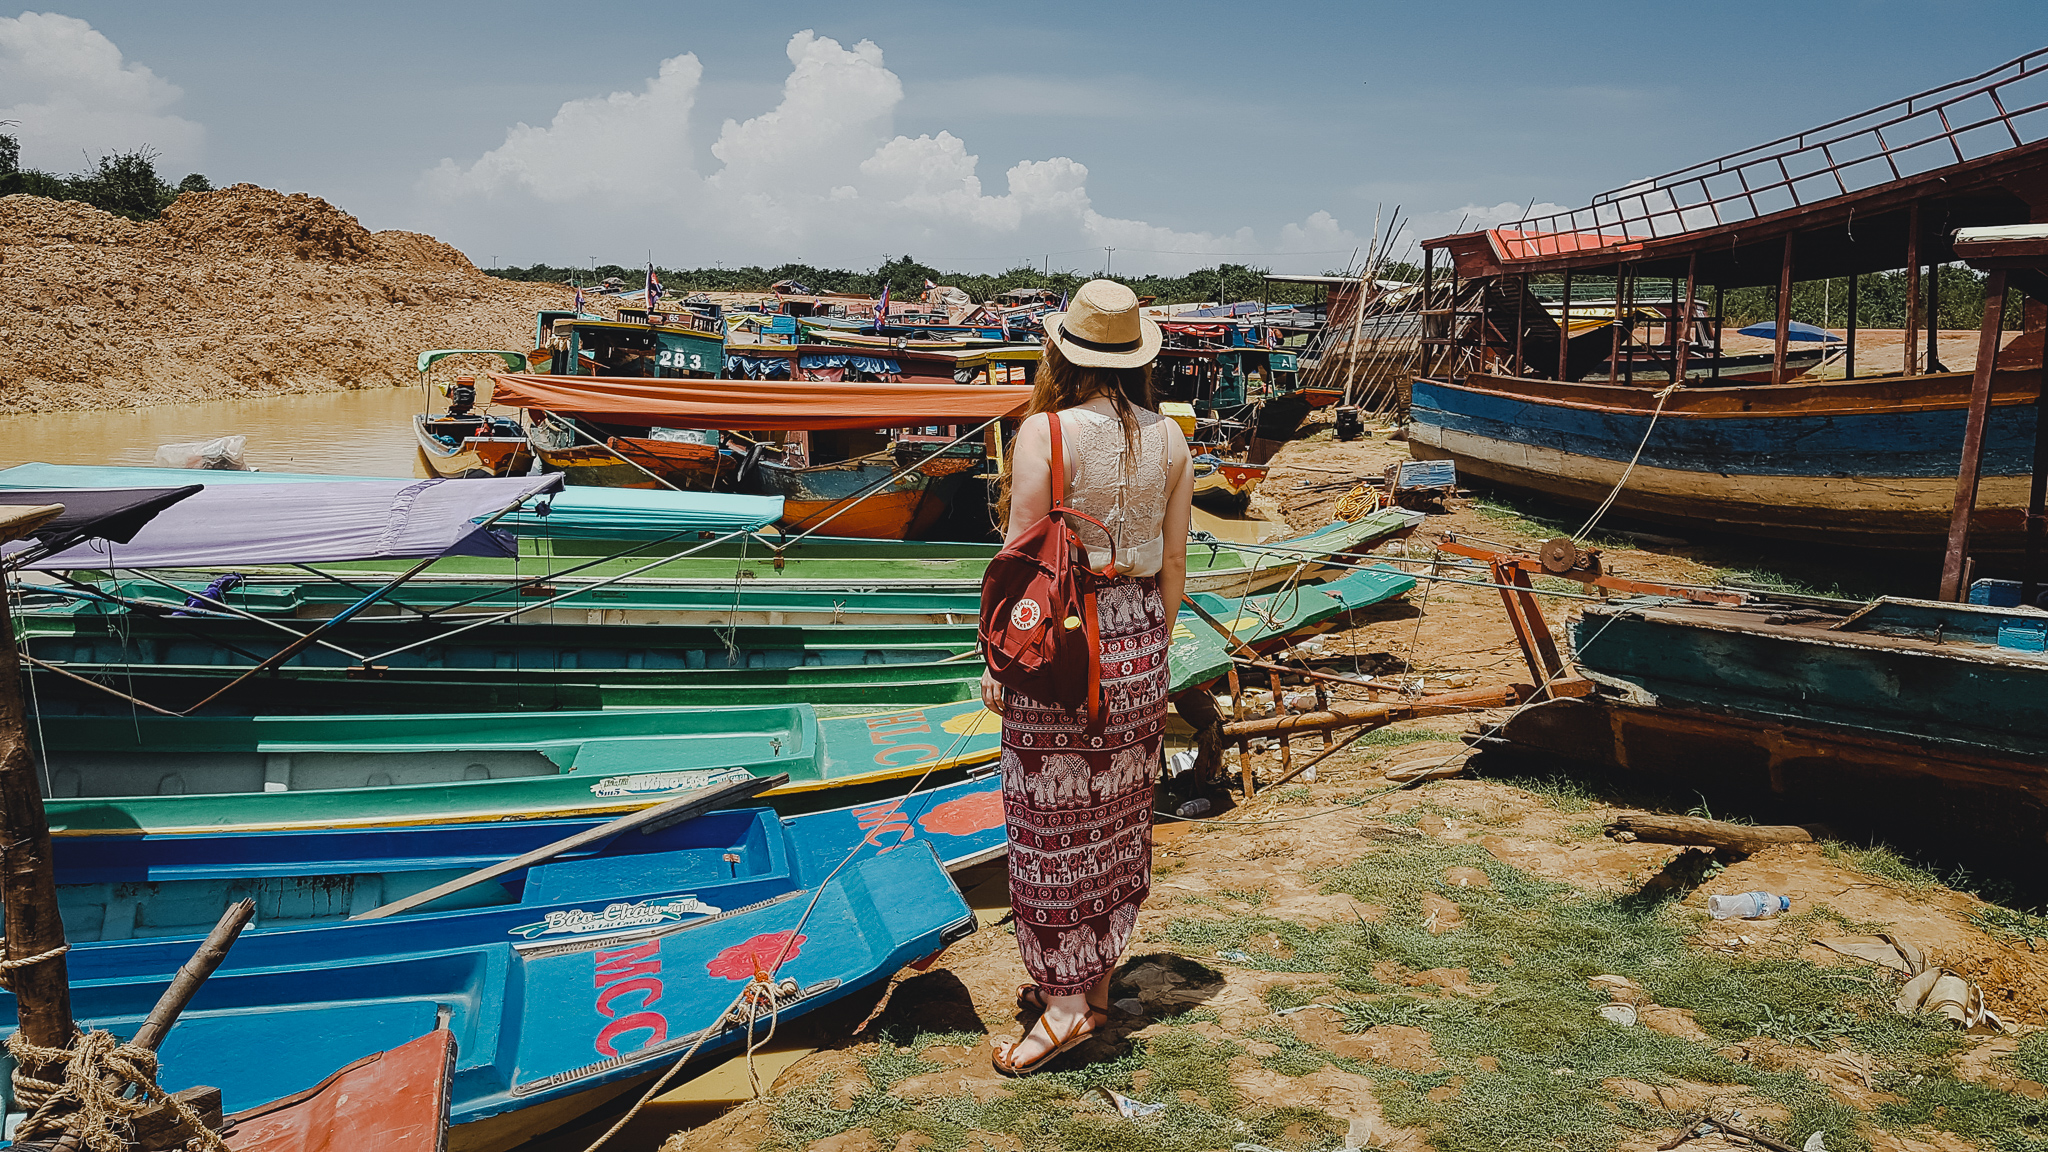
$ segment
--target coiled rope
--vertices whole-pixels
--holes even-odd
[[[151,1049],[121,1041],[110,1032],[98,1030],[77,1034],[67,1049],[32,1044],[17,1030],[5,1043],[17,1066],[12,1078],[13,1094],[29,1113],[13,1133],[17,1144],[42,1136],[70,1136],[91,1152],[121,1152],[131,1144],[128,1136],[137,1118],[166,1104],[193,1134],[185,1147],[203,1152],[225,1152],[226,1144],[189,1105],[164,1091],[156,1082],[157,1056]],[[31,1067],[45,1069],[62,1065],[62,1081],[55,1082],[30,1076],[24,1070]],[[10,968],[62,953],[63,948],[26,961],[8,961]]]

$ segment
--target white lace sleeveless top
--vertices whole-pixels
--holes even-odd
[[[1156,412],[1134,409],[1139,429],[1129,445],[1117,417],[1077,407],[1059,412],[1067,457],[1075,463],[1066,504],[1101,521],[1115,535],[1117,572],[1121,575],[1152,576],[1160,572],[1164,555],[1164,520],[1168,498],[1169,422]],[[1075,521],[1076,530],[1087,548],[1090,568],[1100,571],[1112,558],[1100,531],[1084,521]]]

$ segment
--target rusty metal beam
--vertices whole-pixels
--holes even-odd
[[[1326,710],[1227,723],[1223,730],[1225,741],[1239,741],[1255,736],[1275,736],[1310,733],[1361,725],[1381,726],[1404,720],[1513,706],[1530,698],[1531,689],[1524,685],[1500,685],[1420,697],[1406,701],[1350,705],[1334,705]]]
[[[1596,549],[1577,549],[1575,562],[1568,567],[1556,568],[1546,566],[1540,557],[1524,552],[1503,550],[1496,547],[1465,543],[1449,535],[1439,544],[1439,550],[1449,554],[1494,564],[1504,562],[1532,575],[1549,575],[1587,585],[1633,594],[1680,598],[1699,603],[1733,605],[1748,603],[1751,596],[1741,591],[1636,580],[1607,574],[1602,570],[1600,550]]]

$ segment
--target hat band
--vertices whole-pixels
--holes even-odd
[[[1142,345],[1142,339],[1135,339],[1127,341],[1113,342],[1094,341],[1074,334],[1070,329],[1062,325],[1059,332],[1060,339],[1090,350],[1108,353],[1125,353],[1138,350]]]

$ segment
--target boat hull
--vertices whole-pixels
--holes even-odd
[[[2025,641],[2041,635],[2048,618],[2034,611],[1885,598],[1853,613],[1770,605],[1737,607],[1627,603],[1590,607],[1572,627],[1573,660],[1603,695],[1544,704],[1518,715],[1491,745],[1655,778],[1659,785],[1765,798],[1788,823],[1823,821],[1969,857],[2034,868],[2048,830],[2048,657]]]
[[[318,1078],[345,1052],[386,1050],[442,1027],[459,1043],[450,1111],[451,1147],[500,1148],[533,1129],[553,1127],[691,1053],[712,1058],[744,1043],[749,1030],[726,1009],[755,972],[774,972],[783,1023],[872,985],[973,930],[974,919],[927,841],[888,851],[890,836],[802,828],[755,809],[714,813],[639,836],[616,837],[524,868],[515,885],[490,884],[387,919],[339,919],[367,909],[321,897],[325,877],[400,873],[415,891],[496,856],[484,845],[465,857],[466,829],[416,829],[406,842],[456,840],[454,848],[383,856],[364,833],[294,834],[279,896],[263,887],[265,866],[196,858],[177,840],[138,843],[130,859],[110,864],[140,882],[135,891],[94,878],[111,866],[103,851],[89,854],[87,877],[58,868],[60,888],[82,880],[125,911],[105,923],[142,926],[153,909],[179,917],[173,930],[143,938],[77,940],[69,955],[74,1013],[83,1025],[129,1034],[187,956],[203,921],[235,899],[238,876],[272,904],[193,999],[162,1049],[165,1088],[218,1085],[228,1109],[248,1108]],[[167,886],[188,898],[158,907],[154,895]],[[1000,808],[980,801],[980,815],[958,824],[987,823]],[[322,835],[345,837],[332,853],[319,854]],[[235,836],[228,845],[251,849],[264,839]],[[0,994],[0,1014],[13,1015],[13,997]]]
[[[1565,771],[1678,795],[1702,794],[1717,811],[1741,811],[1772,822],[1829,824],[1845,836],[1869,836],[2020,875],[2037,874],[2042,842],[2048,837],[2048,782],[2038,761],[2003,755],[1982,755],[1920,741],[1887,738],[1859,730],[1809,722],[1796,723],[1691,707],[1650,705],[1599,695],[1541,703],[1519,712],[1487,745],[1479,763],[1513,774]]]
[[[1416,380],[1409,429],[1410,453],[1419,459],[1451,459],[1463,476],[1580,505],[1598,505],[1619,487],[1613,513],[1692,529],[1809,541],[1822,533],[1833,544],[1889,549],[1924,549],[1945,542],[1954,499],[1970,379],[1965,373],[1911,378],[1679,392],[1658,415],[1653,393],[1640,389],[1471,376],[1462,383]],[[2038,372],[1999,372],[1990,415],[1973,545],[1982,552],[2019,548],[2033,450]]]
[[[430,427],[435,418],[415,415],[413,425],[421,465],[430,476],[442,478],[500,477],[522,475],[530,469],[534,458],[530,445],[524,436],[464,436],[458,446],[451,446],[431,434]]]
[[[1196,504],[1215,511],[1241,512],[1249,505],[1252,494],[1268,473],[1267,466],[1236,462],[1222,462],[1197,475],[1193,483],[1192,498]]]
[[[767,461],[759,462],[754,483],[760,493],[784,498],[785,513],[780,525],[789,533],[825,529],[838,536],[887,540],[921,539],[937,526],[980,463],[979,454],[946,454],[929,457],[913,469],[896,453],[880,453],[842,462],[793,468]]]
[[[545,470],[563,473],[564,483],[579,486],[707,491],[712,487],[718,467],[718,449],[709,445],[628,437],[610,437],[603,448],[582,442],[565,447],[535,446],[535,451]]]
[[[230,1152],[325,1152],[329,1149],[375,1149],[379,1152],[441,1152],[446,1147],[449,1082],[456,1056],[454,1036],[446,1030],[437,1030],[392,1050],[371,1055],[341,1068],[309,1089],[229,1116],[225,1141]]]
[[[245,831],[334,829],[612,817],[703,788],[752,776],[788,775],[761,800],[790,815],[878,799],[922,776],[941,784],[991,763],[999,753],[999,722],[975,699],[954,704],[817,719],[809,705],[726,709],[503,714],[424,714],[145,718],[114,727],[92,717],[42,716],[50,825],[58,838]]]

